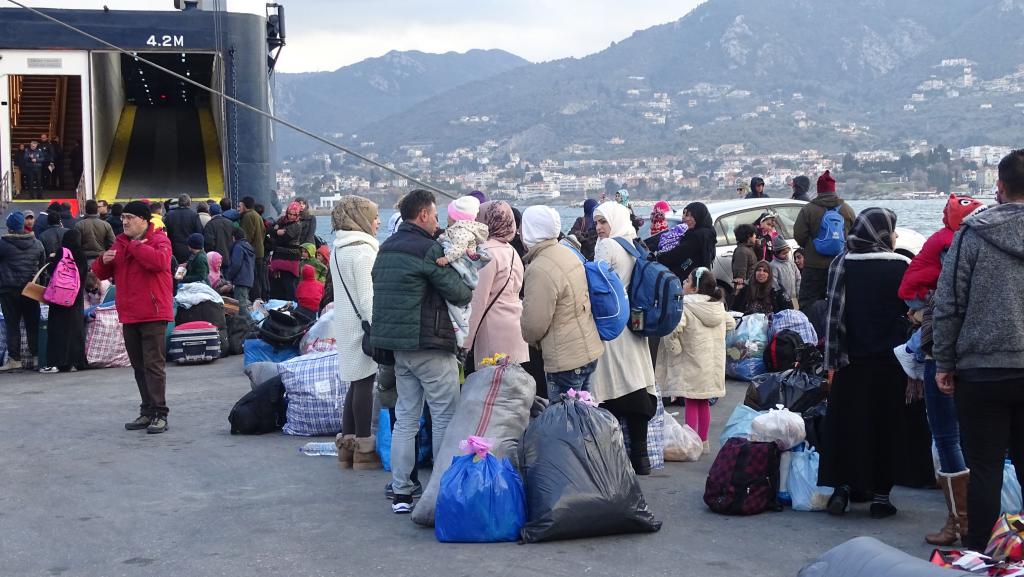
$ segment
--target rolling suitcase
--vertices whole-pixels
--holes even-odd
[[[182,324],[176,326],[171,336],[167,354],[167,361],[175,362],[179,364],[200,364],[214,361],[221,356],[221,342],[218,328],[211,323],[203,321],[195,321]]]

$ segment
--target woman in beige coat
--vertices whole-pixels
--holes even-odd
[[[511,206],[503,201],[492,201],[481,205],[476,220],[488,226],[489,239],[480,245],[491,257],[491,261],[480,270],[478,283],[473,295],[468,337],[465,345],[473,350],[475,367],[480,368],[483,359],[501,353],[508,355],[513,363],[526,363],[529,359],[529,351],[520,331],[520,320],[524,310],[519,296],[523,281],[524,269],[522,261],[510,243],[517,231]]]
[[[664,396],[684,397],[685,401],[685,423],[696,431],[704,443],[705,453],[709,452],[708,433],[710,422],[709,399],[725,396],[726,331],[735,328],[735,322],[724,306],[722,292],[713,273],[705,267],[699,267],[684,282],[684,299],[683,314],[679,324],[671,334],[661,339],[656,377]]]
[[[627,328],[614,340],[606,343],[605,354],[599,359],[591,381],[591,392],[599,403],[617,417],[625,420],[629,430],[631,454],[630,459],[637,474],[644,475],[650,474],[650,463],[646,454],[648,422],[655,414],[657,403],[653,365],[647,338],[633,333]],[[598,239],[595,249],[595,260],[604,260],[628,288],[636,260],[622,247],[617,239],[632,243],[636,236],[636,230],[632,227],[630,210],[618,203],[608,202],[596,208],[595,217]]]

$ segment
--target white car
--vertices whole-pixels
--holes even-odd
[[[716,258],[712,269],[719,283],[728,293],[732,292],[732,272],[731,264],[736,242],[733,232],[736,226],[743,224],[753,224],[761,214],[769,210],[777,213],[776,228],[794,250],[799,247],[793,237],[792,230],[801,208],[807,203],[799,200],[775,198],[762,198],[758,199],[740,199],[706,203],[717,233]],[[898,236],[896,249],[911,256],[918,254],[926,240],[924,236],[910,229],[896,227]],[[673,225],[682,221],[682,210],[667,215],[666,219]]]

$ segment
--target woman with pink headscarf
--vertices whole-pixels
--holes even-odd
[[[208,265],[209,269],[208,280],[209,285],[216,290],[221,280],[221,270],[223,258],[221,254],[215,251],[212,251],[207,254]]]
[[[669,228],[667,223],[666,216],[672,210],[666,201],[658,201],[653,207],[650,218],[650,232],[651,236],[661,233]]]

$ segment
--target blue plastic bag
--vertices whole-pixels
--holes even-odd
[[[498,542],[517,541],[526,517],[524,484],[519,474],[506,457],[500,460],[488,453],[481,458],[474,454],[456,456],[442,478],[435,511],[435,537],[442,542]]]
[[[376,440],[376,450],[381,460],[385,471],[391,471],[390,460],[390,453],[392,438],[392,433],[389,409],[383,408],[380,415]],[[417,467],[425,467],[432,464],[432,432],[427,426],[426,416],[422,416],[418,436]]]
[[[246,339],[244,342],[244,359],[243,366],[262,361],[280,363],[299,356],[299,351],[298,346],[276,349],[270,344],[265,341],[258,339]]]
[[[1001,496],[1001,505],[1002,513],[1007,514],[1017,514],[1021,512],[1022,508],[1022,498],[1021,487],[1016,476],[1016,472],[1014,466],[1008,458],[1004,465],[1003,482]]]
[[[763,413],[742,404],[736,406],[729,418],[720,436],[720,443],[723,447],[729,439],[735,437],[739,437],[749,439],[753,419]]]
[[[817,486],[819,466],[819,454],[814,449],[804,445],[803,450],[792,452],[787,487],[791,497],[793,511],[823,511],[832,492],[831,488]]]

